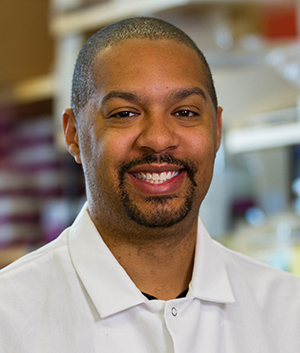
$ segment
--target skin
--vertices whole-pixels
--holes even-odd
[[[66,109],[63,114],[63,126],[67,148],[78,163],[82,163],[85,176],[90,215],[101,236],[114,255],[140,290],[165,300],[174,298],[188,287],[192,274],[199,208],[207,192],[212,178],[215,156],[220,144],[222,108],[218,107],[216,112],[206,86],[206,81],[201,62],[196,52],[182,44],[169,40],[131,39],[105,49],[99,53],[94,65],[94,78],[96,85],[96,91],[83,110],[80,117],[75,119],[72,110]],[[132,205],[138,209],[144,220],[150,223],[162,217],[169,219],[180,212],[193,186],[190,176],[182,166],[175,163],[162,162],[158,159],[166,154],[181,161],[188,161],[196,168],[194,174],[194,189],[189,211],[183,219],[168,227],[150,227],[139,223],[128,216],[122,202],[122,190],[126,192]],[[150,184],[137,179],[135,175],[141,172],[159,172],[176,171],[180,174],[167,182],[157,185]],[[119,170],[122,164],[138,160],[145,156],[154,156],[158,158],[157,162],[137,164],[124,172],[121,191]]]

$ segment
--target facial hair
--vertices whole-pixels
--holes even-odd
[[[160,156],[154,155],[145,155],[130,161],[123,162],[118,171],[119,187],[122,204],[127,215],[130,219],[141,225],[151,228],[167,228],[172,226],[177,223],[181,222],[189,213],[192,207],[195,195],[195,189],[197,185],[195,181],[195,175],[197,171],[196,164],[188,160],[181,160],[173,157],[169,154],[165,154]],[[144,201],[152,205],[151,212],[146,212],[131,199],[125,181],[125,174],[131,169],[140,165],[149,164],[154,163],[165,163],[182,167],[187,174],[190,185],[187,185],[184,199],[178,210],[167,206],[172,199],[179,197],[176,194],[172,195],[150,196],[145,196]]]

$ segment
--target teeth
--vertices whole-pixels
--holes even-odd
[[[147,172],[146,174],[142,172],[137,173],[133,173],[133,175],[137,178],[141,180],[143,180],[152,184],[160,184],[167,181],[171,179],[179,174],[179,171],[168,171],[170,172],[155,173],[151,173]]]

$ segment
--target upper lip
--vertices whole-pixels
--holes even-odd
[[[159,174],[163,172],[176,171],[178,171],[184,169],[183,167],[177,165],[163,164],[144,164],[135,167],[129,170],[128,173],[137,173],[142,172],[157,173]]]

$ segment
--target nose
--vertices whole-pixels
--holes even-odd
[[[149,153],[161,153],[170,151],[177,148],[179,144],[179,137],[177,133],[175,124],[170,117],[167,117],[162,114],[156,114],[149,114],[145,116],[141,123],[141,130],[136,142],[137,147],[142,150]]]

